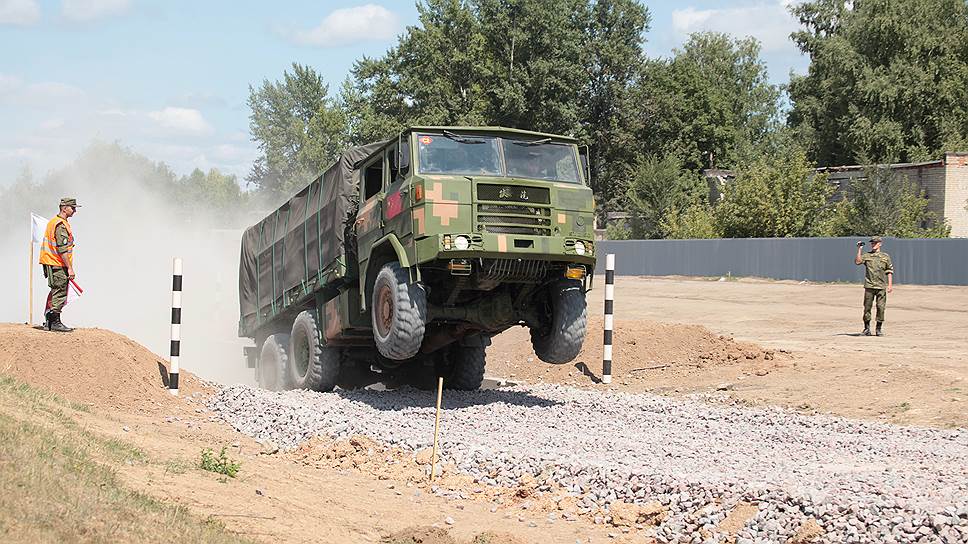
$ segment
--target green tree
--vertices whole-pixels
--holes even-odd
[[[804,28],[792,36],[800,50],[810,56],[811,62],[806,76],[792,76],[789,89],[793,108],[788,119],[791,126],[802,128],[809,144],[809,157],[819,164],[828,165],[874,162],[918,161],[938,157],[940,153],[968,143],[968,3],[962,0],[814,0],[792,5],[792,10]]]
[[[907,176],[899,174],[887,167],[873,167],[866,170],[864,176],[851,180],[846,192],[846,198],[838,204],[833,223],[833,236],[858,236],[881,235],[912,238],[941,238],[950,236],[950,225],[928,209],[929,202],[922,191]]]
[[[585,68],[587,79],[580,97],[584,125],[591,156],[592,184],[601,211],[621,209],[628,187],[631,166],[636,162],[640,147],[636,132],[640,122],[634,91],[639,72],[646,59],[643,48],[643,36],[649,28],[650,20],[649,10],[634,0],[597,0],[591,7],[589,19],[585,29]]]
[[[705,202],[692,205],[682,212],[675,208],[668,209],[662,219],[661,226],[666,238],[677,239],[718,238],[722,236],[722,232],[716,220],[713,210]]]
[[[644,66],[636,101],[643,124],[639,136],[646,153],[662,156],[672,152],[680,154],[686,167],[694,171],[714,165],[728,168],[735,165],[739,156],[764,140],[777,124],[779,88],[769,83],[766,65],[760,58],[760,44],[752,38],[736,39],[717,33],[700,33],[692,35],[683,47],[670,59],[651,60]]]
[[[408,27],[396,46],[380,58],[373,59],[365,57],[355,63],[351,76],[344,84],[341,97],[349,113],[352,138],[356,144],[384,139],[408,125],[477,125],[485,122],[486,98],[483,91],[483,67],[485,63],[485,41],[478,18],[468,3],[461,0],[428,0],[417,4],[419,25]]]
[[[724,187],[722,200],[715,210],[716,221],[724,237],[801,237],[822,235],[829,222],[832,211],[830,200],[833,190],[827,181],[827,175],[816,173],[812,164],[808,162],[804,151],[793,148],[773,156],[763,156],[737,169],[735,180]]]
[[[682,168],[680,159],[674,155],[667,155],[661,158],[651,156],[640,159],[634,167],[627,196],[629,212],[631,216],[628,227],[632,238],[665,238],[668,234],[666,226],[679,226],[678,215],[694,206],[705,202],[708,190],[699,176]]]
[[[248,199],[247,193],[243,193],[235,176],[224,174],[216,169],[211,169],[206,173],[199,169],[195,169],[191,174],[180,179],[177,183],[175,190],[177,196],[176,203],[179,209],[189,217],[204,215],[214,217],[218,224],[227,226],[232,225],[239,225],[244,215]]]
[[[250,127],[253,141],[257,142],[261,153],[254,163],[247,180],[260,189],[280,196],[287,195],[306,184],[333,162],[347,144],[347,122],[342,109],[329,97],[328,86],[313,68],[293,63],[291,73],[285,70],[282,80],[277,82],[266,81],[258,88],[249,87]]]

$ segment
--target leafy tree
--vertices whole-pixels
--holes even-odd
[[[928,209],[928,200],[914,182],[904,175],[900,175],[886,167],[872,167],[866,171],[864,176],[851,180],[844,200],[838,204],[833,222],[832,235],[841,236],[859,236],[880,235],[915,238],[942,238],[950,235],[950,226],[933,212]]]
[[[277,195],[287,195],[307,183],[334,161],[347,142],[345,115],[329,96],[328,87],[318,73],[310,67],[293,63],[291,73],[285,70],[282,80],[277,82],[264,81],[260,88],[249,87],[250,127],[253,141],[257,142],[262,155],[256,159],[247,180],[258,188]]]
[[[486,54],[483,78],[487,100],[486,116],[489,122],[504,126],[580,136],[580,123],[583,117],[578,95],[586,79],[585,64],[585,32],[588,22],[588,0],[474,0],[485,43]]]
[[[708,191],[704,183],[697,175],[682,169],[680,159],[674,155],[667,155],[661,158],[646,157],[638,161],[634,169],[628,192],[628,207],[632,217],[629,223],[630,235],[635,238],[665,238],[668,233],[665,226],[679,224],[678,219],[669,215],[677,215],[697,204],[704,202]]]
[[[353,141],[361,143],[383,139],[407,126],[420,124],[437,125],[482,124],[485,120],[486,99],[483,89],[483,68],[485,61],[485,41],[478,18],[469,4],[462,0],[429,0],[417,4],[420,25],[409,27],[396,46],[379,59],[363,58],[355,63],[350,79],[343,86],[342,99],[351,115],[350,119]]]
[[[804,151],[793,148],[773,156],[763,156],[751,163],[737,169],[735,180],[724,187],[723,197],[715,211],[716,219],[724,237],[800,237],[821,235],[828,223],[831,212],[830,198],[834,189],[828,184],[826,174],[817,174],[807,159]]]
[[[739,156],[765,139],[777,123],[779,89],[769,82],[765,64],[760,58],[760,44],[752,38],[736,39],[717,33],[699,33],[692,35],[683,47],[670,59],[651,60],[645,65],[637,93],[640,116],[644,120],[640,136],[646,153],[660,155],[676,152],[681,155],[687,168],[697,171],[713,164],[726,167],[734,166]]]
[[[637,131],[640,122],[634,91],[639,72],[645,61],[642,36],[649,29],[650,19],[649,10],[634,0],[598,0],[591,6],[589,19],[585,29],[585,70],[588,78],[580,97],[584,125],[591,156],[592,184],[600,210],[604,211],[622,208],[630,177],[630,168],[636,161],[640,147]]]
[[[238,224],[243,216],[248,199],[248,195],[242,192],[235,176],[224,174],[216,169],[210,169],[207,173],[196,168],[191,174],[180,179],[174,189],[177,195],[176,202],[179,209],[189,217],[213,214],[219,223],[227,226]]]
[[[788,119],[792,126],[803,129],[809,143],[809,156],[818,163],[828,165],[875,162],[919,161],[939,156],[941,152],[968,144],[968,4],[963,0],[814,0],[792,5],[792,10],[804,27],[792,36],[799,49],[811,57],[808,75],[791,77],[790,96],[794,107]]]
[[[706,203],[692,205],[683,212],[675,208],[668,209],[662,219],[661,226],[666,238],[679,239],[717,238],[723,236],[713,211]]]

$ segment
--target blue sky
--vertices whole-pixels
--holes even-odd
[[[213,167],[244,177],[257,153],[248,133],[247,86],[278,78],[293,61],[313,66],[326,78],[334,95],[356,59],[363,55],[378,56],[392,46],[405,27],[417,22],[414,1],[307,1],[269,2],[208,0],[204,2],[129,0],[0,0],[0,184],[9,183],[26,165],[38,176],[67,164],[92,139],[116,140],[155,160],[164,161],[179,174]],[[653,56],[666,56],[693,31],[713,30],[760,38],[773,81],[783,83],[790,71],[804,72],[807,63],[786,37],[797,26],[785,8],[792,0],[681,1],[645,0],[653,18],[645,49]]]

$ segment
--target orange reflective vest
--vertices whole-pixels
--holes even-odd
[[[72,266],[72,257],[74,245],[74,239],[69,222],[58,215],[52,218],[48,223],[45,232],[43,241],[41,242],[40,259],[40,264],[58,267],[65,267]],[[56,238],[56,233],[57,225],[63,223],[68,233],[68,241],[67,246],[58,251],[58,244]]]

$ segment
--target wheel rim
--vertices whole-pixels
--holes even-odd
[[[394,308],[393,305],[392,293],[389,287],[384,285],[380,288],[377,305],[377,326],[380,336],[384,337],[388,335],[392,324]]]

